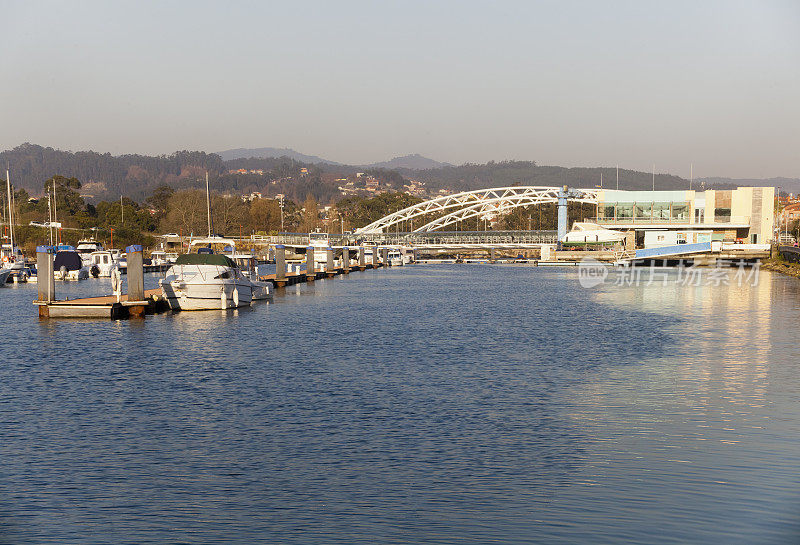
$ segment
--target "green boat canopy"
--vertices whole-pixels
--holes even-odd
[[[212,265],[232,267],[236,267],[236,264],[227,256],[219,254],[181,254],[175,262],[175,265]]]

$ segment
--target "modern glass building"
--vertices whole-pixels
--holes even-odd
[[[710,240],[763,244],[771,242],[774,234],[774,204],[775,192],[773,187],[741,187],[731,190],[630,191],[618,190],[601,190],[598,197],[596,222],[610,229],[636,232],[636,246],[650,246],[662,244],[689,242],[702,242]]]

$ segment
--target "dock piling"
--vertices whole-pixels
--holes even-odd
[[[349,274],[350,270],[350,254],[349,247],[345,246],[342,250],[342,269],[344,274]]]
[[[386,247],[381,249],[381,259],[384,266],[386,267],[390,266],[390,262],[388,256],[389,252],[389,249],[390,248]]]
[[[366,271],[366,266],[365,249],[363,245],[358,246],[358,267],[361,272]]]
[[[377,268],[380,267],[380,261],[379,248],[377,245],[372,247],[372,258],[373,268]]]
[[[285,245],[276,245],[274,249],[275,254],[276,272],[276,276],[275,283],[277,287],[285,287],[287,282],[286,277]]]
[[[313,246],[307,246],[306,259],[307,265],[306,270],[306,282],[312,282],[316,279],[315,260],[315,252]]]
[[[54,276],[53,253],[53,248],[49,246],[39,246],[36,248],[37,254],[37,281],[38,301],[50,303],[55,301],[55,287]],[[49,317],[49,313],[47,305],[39,305],[39,317]]]
[[[334,252],[333,248],[329,247],[326,250],[326,267],[325,272],[327,277],[330,278],[334,277],[336,274],[334,259]]]
[[[127,258],[127,271],[128,293],[127,302],[129,312],[131,317],[144,317],[147,304],[145,300],[143,270],[143,247],[140,245],[131,245],[126,248]]]

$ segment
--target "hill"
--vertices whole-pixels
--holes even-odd
[[[610,189],[616,188],[616,168],[586,167],[569,168],[556,166],[539,166],[533,161],[491,161],[485,164],[470,164],[418,171],[400,171],[418,181],[424,181],[430,192],[445,189],[456,191],[465,191],[491,187],[499,187],[515,185],[567,186],[587,188],[599,187],[603,176],[603,187]],[[633,170],[619,169],[619,189],[632,190],[643,190],[652,189],[652,174]],[[656,174],[655,179],[656,190],[688,189],[688,180],[669,174]]]
[[[744,179],[740,179],[721,177],[706,177],[695,180],[698,182],[704,183],[708,186],[750,186],[773,187],[780,188],[784,192],[792,193],[796,194],[800,193],[800,179],[794,178],[779,177],[763,179],[754,179],[750,178]]]
[[[78,178],[82,184],[80,191],[89,201],[118,200],[122,194],[142,203],[158,186],[168,185],[174,188],[204,188],[205,171],[209,172],[213,189],[221,193],[246,194],[256,191],[268,196],[282,193],[298,203],[310,194],[320,202],[329,203],[343,197],[339,187],[347,180],[355,180],[355,172],[366,172],[380,181],[380,188],[401,191],[410,180],[424,183],[424,190],[432,196],[443,190],[454,192],[500,186],[521,185],[599,187],[602,173],[604,188],[616,188],[616,168],[541,166],[532,161],[490,161],[484,164],[447,165],[415,154],[366,167],[322,162],[306,162],[283,155],[278,157],[223,159],[220,155],[194,151],[178,151],[169,155],[147,156],[133,154],[116,156],[89,151],[70,152],[28,143],[0,153],[0,164],[10,163],[13,183],[36,197],[43,194],[43,182],[55,174]],[[800,179],[776,178],[766,180],[715,178],[695,179],[695,189],[703,182],[708,186],[727,188],[739,185],[773,185],[800,194]],[[619,189],[645,190],[653,188],[651,173],[625,169],[619,169]],[[669,174],[656,174],[656,190],[688,189],[689,180]],[[358,180],[363,189],[365,177]]]
[[[375,163],[365,166],[369,168],[400,169],[413,170],[438,169],[450,166],[450,164],[436,161],[418,154],[411,154],[404,156],[396,157],[388,161]]]
[[[286,157],[298,161],[310,164],[315,164],[319,163],[328,164],[339,164],[316,156],[302,154],[289,148],[278,148],[266,147],[264,148],[256,148],[252,149],[246,148],[238,148],[215,153],[225,161],[238,159],[261,158],[275,158]]]

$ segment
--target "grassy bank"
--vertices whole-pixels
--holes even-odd
[[[779,257],[775,257],[761,261],[761,267],[762,269],[780,273],[800,278],[800,263],[791,263]]]

